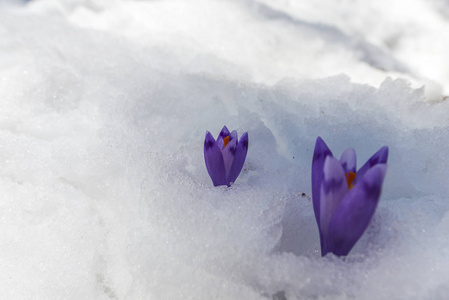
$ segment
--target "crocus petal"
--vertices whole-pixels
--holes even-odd
[[[318,225],[320,236],[321,246],[322,244],[322,234],[320,226],[320,195],[321,183],[323,179],[323,168],[325,160],[327,156],[332,156],[332,153],[325,143],[321,138],[322,137],[317,137],[313,156],[312,167],[312,192],[313,206],[316,220]]]
[[[235,139],[237,142],[238,140],[238,135],[236,130],[233,130],[229,135],[229,139],[230,137],[229,141],[231,141]]]
[[[321,187],[320,194],[320,225],[324,240],[326,240],[329,224],[335,212],[349,190],[346,180],[343,168],[338,160],[331,156],[326,156],[323,170],[324,176]]]
[[[234,140],[229,141],[226,147],[223,149],[222,154],[224,163],[225,175],[227,184],[229,185],[230,181],[227,179],[229,175],[231,167],[233,163],[235,157],[237,146],[237,139],[232,139]]]
[[[381,188],[386,172],[387,168],[386,164],[378,164],[367,171],[365,175],[347,195],[340,204],[331,220],[328,230],[328,252],[331,252],[339,256],[343,256],[347,255],[366,229],[375,211],[381,192]]]
[[[230,133],[227,127],[225,125],[220,132],[217,138],[217,143],[220,150],[223,150],[224,148],[224,139],[225,137],[230,135]]]
[[[347,174],[350,172],[356,173],[356,153],[354,149],[350,148],[346,150],[345,150],[342,155],[340,159],[340,162],[343,168],[345,173]]]
[[[242,169],[245,161],[248,149],[248,135],[246,131],[241,137],[239,141],[238,142],[233,162],[230,169],[227,180],[230,182],[234,182],[236,180]]]
[[[388,157],[388,147],[384,146],[375,153],[357,172],[357,176],[355,180],[357,182],[362,178],[369,169],[378,164],[387,163]]]
[[[204,144],[204,154],[206,166],[208,172],[213,182],[214,186],[225,185],[226,183],[225,171],[223,158],[221,150],[219,148],[217,143],[210,132],[207,131]]]

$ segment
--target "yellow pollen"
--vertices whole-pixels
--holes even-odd
[[[356,173],[350,171],[347,175],[345,172],[346,181],[347,179],[348,188],[351,189],[354,187],[353,182],[356,177]]]
[[[224,145],[223,149],[226,147],[229,142],[229,136],[226,136],[224,139]]]

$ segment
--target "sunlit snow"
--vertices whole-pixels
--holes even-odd
[[[128,0],[0,0],[0,299],[10,299],[449,299],[449,60],[449,4],[448,0],[310,1],[276,0]],[[316,136],[322,136],[337,157],[349,146],[357,151],[359,166],[384,144],[390,147],[388,170],[377,212],[363,237],[346,258],[320,255],[318,231],[311,202],[311,163]],[[231,187],[214,187],[204,164],[203,145],[206,129],[216,136],[223,126],[249,134],[249,151],[241,174]]]

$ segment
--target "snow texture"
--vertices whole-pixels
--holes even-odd
[[[449,2],[444,0],[410,0],[396,1],[190,0],[123,1],[115,0],[1,0],[0,11],[0,299],[426,299],[449,299],[449,290],[449,40]],[[348,147],[356,149],[359,166],[384,144],[390,147],[388,169],[379,206],[365,234],[345,260],[331,255],[320,257],[318,232],[311,201],[311,164],[315,137],[322,136],[337,158]],[[207,129],[216,136],[224,124],[241,134],[248,131],[250,142],[247,158],[241,174],[232,187],[214,187],[205,168],[203,153],[204,135]]]

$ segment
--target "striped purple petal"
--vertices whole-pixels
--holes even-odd
[[[222,185],[226,185],[225,169],[224,164],[223,156],[221,151],[217,143],[210,132],[206,131],[206,135],[204,145],[204,156],[207,170],[213,182],[214,186]]]
[[[335,158],[331,156],[327,156],[324,164],[323,171],[324,175],[320,192],[320,221],[319,225],[323,236],[322,255],[327,254],[328,244],[328,232],[329,224],[335,212],[344,198],[348,193],[349,189],[346,180],[344,170],[339,161]]]
[[[345,150],[342,155],[340,159],[340,164],[341,164],[343,168],[345,173],[347,174],[350,172],[356,173],[356,153],[354,149],[350,148],[346,150]]]
[[[327,156],[331,156],[332,158],[332,153],[320,136],[316,141],[313,157],[312,166],[312,172],[311,176],[312,184],[312,195],[314,212],[316,220],[318,225],[321,245],[323,245],[323,240],[320,223],[320,194],[321,184],[324,176],[323,171],[324,163]]]
[[[238,140],[238,135],[236,130],[233,130],[229,135],[229,141],[231,141],[235,139],[237,142]]]
[[[230,182],[228,178],[230,173],[231,167],[234,161],[237,148],[237,139],[233,139],[228,142],[227,146],[223,149],[222,153],[224,164],[225,173],[226,181],[229,186]]]
[[[388,150],[389,150],[387,146],[385,146],[380,149],[370,158],[368,160],[357,172],[357,176],[355,180],[356,182],[362,178],[369,169],[378,164],[385,163],[387,163],[388,157]]]
[[[235,182],[243,167],[246,157],[248,149],[248,135],[246,131],[241,137],[239,141],[238,142],[235,153],[233,162],[230,169],[227,180],[231,183],[231,182]]]

